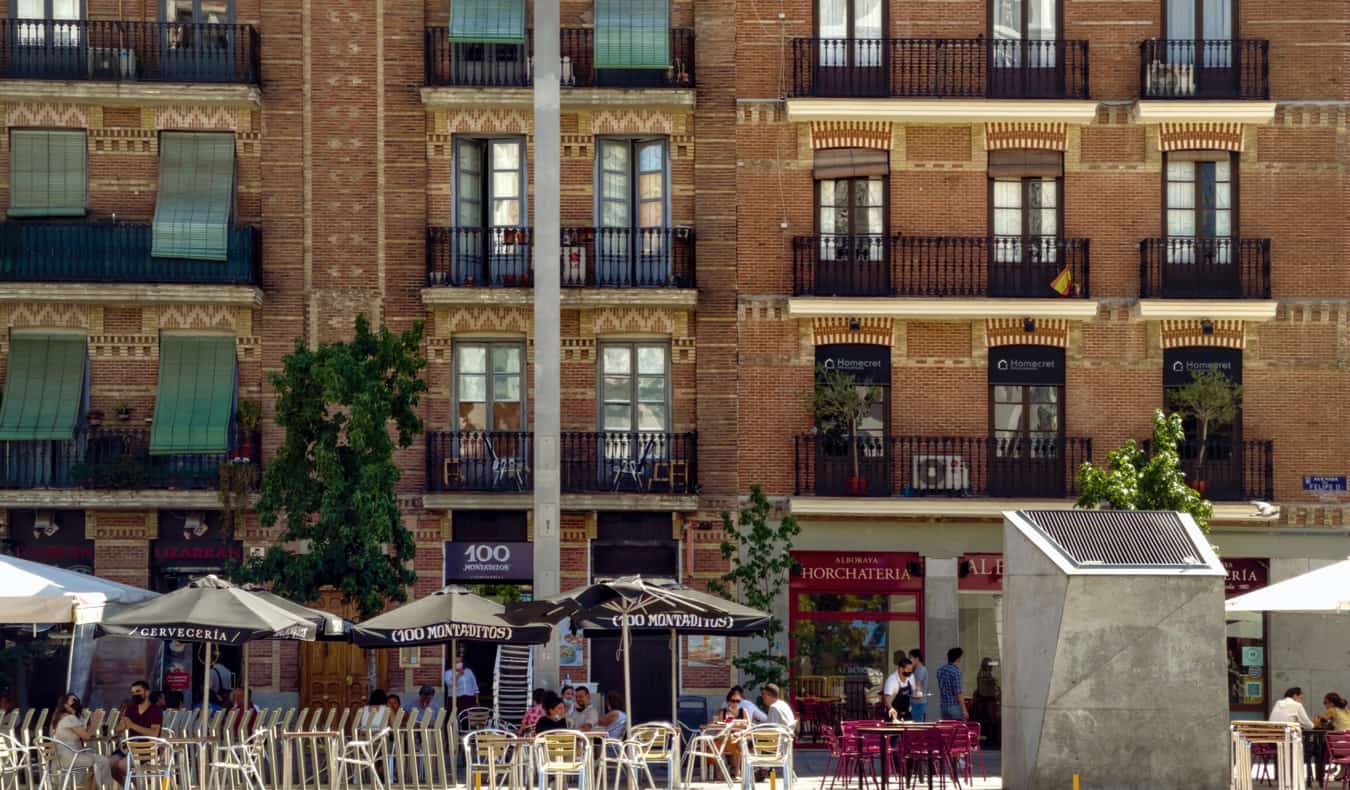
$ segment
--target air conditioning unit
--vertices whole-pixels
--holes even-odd
[[[913,457],[912,468],[913,487],[917,490],[961,492],[969,490],[969,473],[967,465],[961,456],[949,455],[917,455]]]
[[[93,47],[90,51],[89,70],[91,79],[134,79],[136,75],[136,58],[134,50],[128,49],[107,48]]]
[[[581,246],[563,246],[561,250],[562,283],[568,285],[584,285],[586,275],[586,248]]]
[[[1153,96],[1190,96],[1195,94],[1195,67],[1191,64],[1168,63],[1154,60],[1147,69],[1147,94]]]
[[[33,529],[34,538],[43,537],[48,537],[55,534],[60,528],[58,523],[56,522],[53,510],[38,510],[35,514]]]

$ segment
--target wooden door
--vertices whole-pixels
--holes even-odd
[[[367,652],[346,642],[306,642],[300,644],[300,694],[302,706],[319,707],[355,708],[365,704],[369,693]],[[338,614],[349,619],[355,619],[353,607],[342,604],[340,593],[326,589],[311,606]],[[377,677],[383,677],[386,659],[382,651],[371,651],[377,659]]]

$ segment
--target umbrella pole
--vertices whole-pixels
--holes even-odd
[[[457,640],[452,638],[450,646],[451,680],[448,690],[451,702],[451,715],[449,726],[451,735],[450,742],[451,785],[457,785],[458,711],[457,705],[459,677],[455,670],[457,662]]]
[[[625,738],[628,733],[632,717],[630,670],[631,635],[628,618],[625,614],[622,621],[621,639],[622,643],[625,696]]]
[[[247,650],[247,642],[241,646],[241,663],[240,684],[244,692],[244,708],[246,712],[251,709],[251,702],[249,692],[249,672]]]
[[[209,699],[212,653],[212,643],[206,641],[204,655],[204,667],[202,691],[203,695],[201,703],[202,717],[199,730],[202,736],[207,735],[207,727],[209,720]]]
[[[679,647],[680,647],[675,629],[671,629],[670,633],[671,653],[672,711],[671,723],[675,725],[678,721],[678,687]]]

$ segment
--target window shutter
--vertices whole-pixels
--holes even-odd
[[[11,134],[11,204],[8,214],[13,217],[60,216],[84,216],[87,211],[87,149],[84,131],[14,130]]]
[[[235,338],[231,336],[165,334],[161,336],[158,388],[151,431],[150,450],[151,454],[186,454],[223,453],[229,449],[231,430],[235,418],[234,409],[236,390]]]
[[[993,150],[989,154],[988,176],[992,178],[1011,178],[1036,177],[1057,178],[1063,176],[1063,157],[1061,152],[1036,149]]]
[[[814,176],[816,180],[858,177],[884,176],[889,174],[889,151],[869,149],[824,149],[816,152],[814,162]]]
[[[3,404],[0,408],[0,440],[71,440],[84,399],[87,346],[85,335],[80,334],[39,331],[17,331],[12,335]]]
[[[523,44],[526,36],[526,24],[524,0],[452,0],[449,33],[450,41],[458,43],[492,43]]]
[[[153,223],[152,256],[223,261],[227,259],[229,226],[232,217],[234,180],[234,133],[163,132],[160,138],[160,167],[159,186]]]
[[[669,10],[667,0],[595,0],[594,62],[595,68],[668,68],[670,64],[669,46],[670,40]]]

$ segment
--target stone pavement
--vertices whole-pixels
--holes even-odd
[[[795,754],[797,785],[793,790],[830,790],[831,776],[823,776],[828,752],[822,749],[816,750],[800,749]],[[982,754],[988,769],[988,780],[984,779],[980,759],[976,757],[973,771],[975,778],[973,785],[962,785],[962,790],[1001,790],[1000,767],[1000,752],[993,751]],[[695,781],[693,785],[694,790],[726,790],[723,783]],[[847,787],[840,781],[834,781],[834,790],[858,790],[858,781],[856,775]],[[890,776],[890,785],[891,790],[904,790],[894,776]],[[756,782],[755,790],[769,790],[769,781]],[[918,781],[910,786],[909,790],[928,787],[926,782]],[[775,783],[777,790],[781,790],[782,785],[781,778]],[[867,790],[876,790],[869,780]],[[934,787],[940,787],[941,783],[935,782]],[[948,781],[947,788],[955,787]]]

